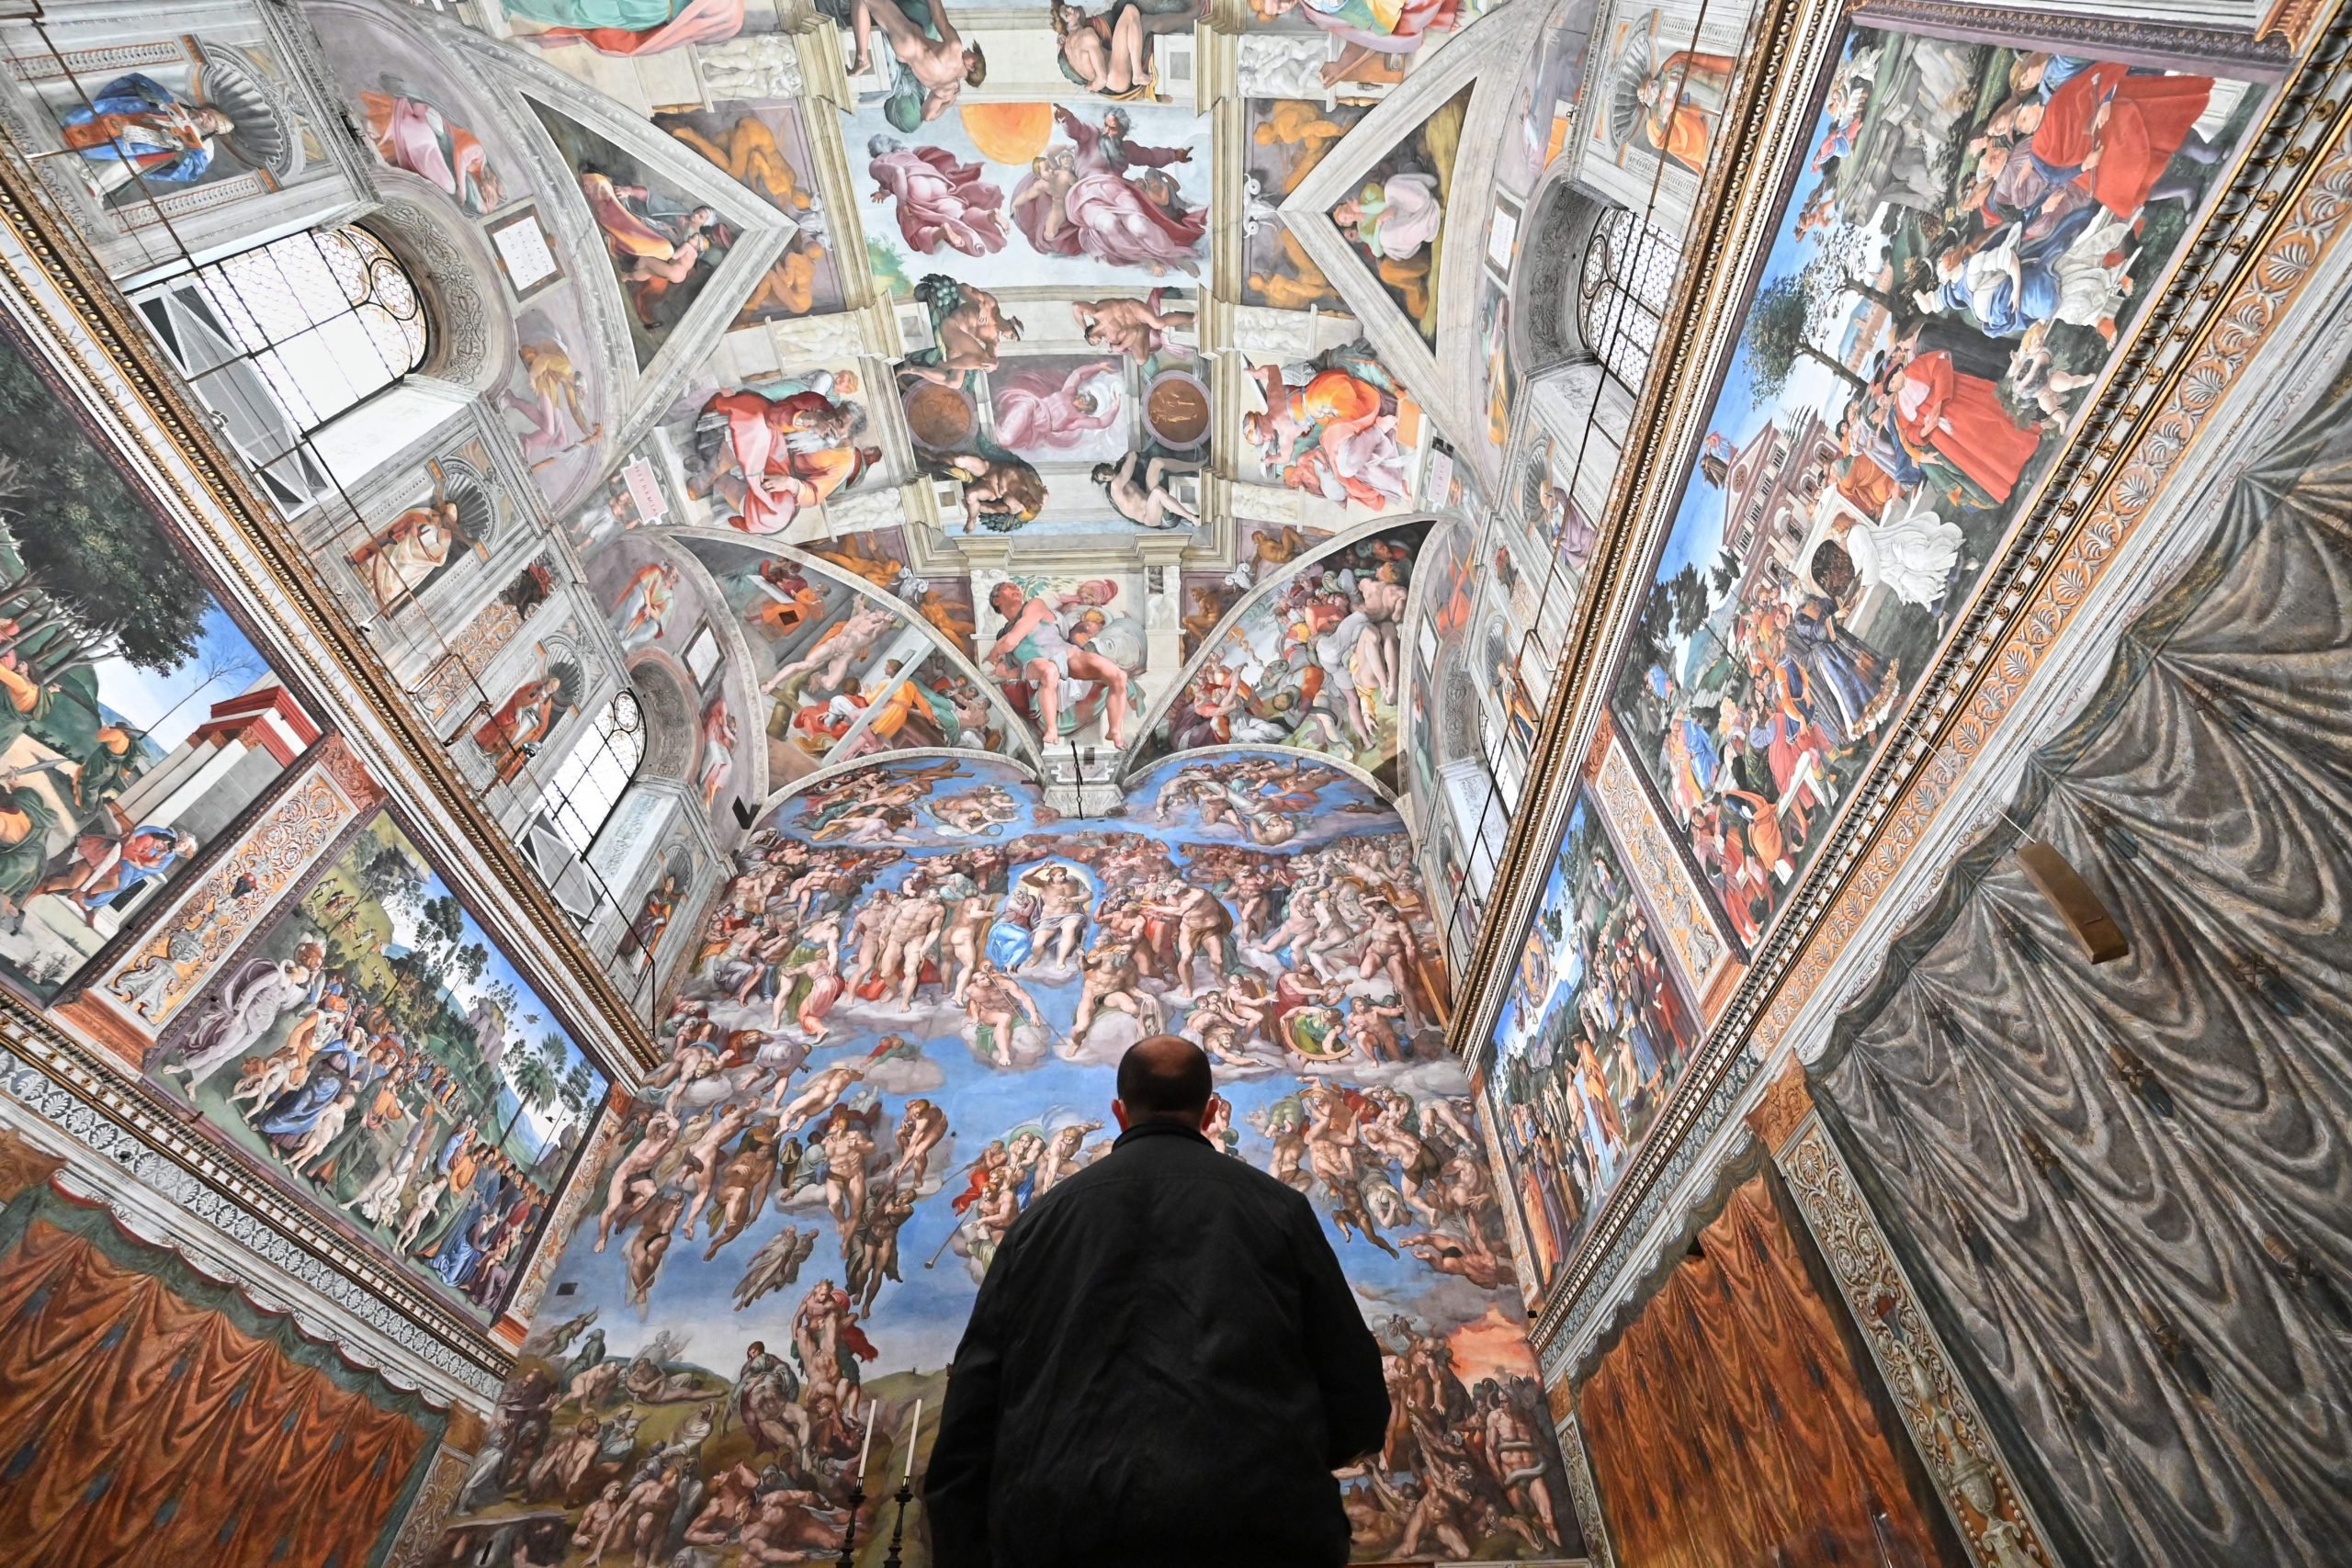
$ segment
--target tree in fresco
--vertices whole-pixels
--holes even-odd
[[[1800,273],[1775,279],[1758,291],[1740,339],[1741,353],[1750,375],[1750,394],[1756,407],[1766,408],[1779,401],[1800,358],[1812,360],[1841,378],[1858,394],[1867,390],[1867,383],[1832,354],[1813,342],[1823,312],[1817,282]]]
[[[0,745],[28,731],[62,756],[87,755],[102,723],[96,666],[113,659],[158,673],[178,670],[198,657],[211,596],[70,409],[26,358],[0,344],[0,429],[8,432],[0,465],[0,652],[10,656],[10,701],[0,705]]]

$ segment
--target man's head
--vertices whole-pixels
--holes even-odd
[[[1180,1037],[1163,1034],[1149,1037],[1130,1047],[1119,1064],[1114,1113],[1123,1131],[1146,1122],[1167,1121],[1198,1129],[1205,1118],[1214,1086],[1209,1060],[1200,1047]]]

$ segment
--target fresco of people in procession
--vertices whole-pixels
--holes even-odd
[[[1697,1016],[1671,970],[1619,854],[1589,795],[1579,795],[1573,806],[1495,1028],[1496,1053],[1490,1078],[1512,1190],[1539,1299],[1622,1173],[1702,1037]]]
[[[356,831],[300,897],[191,1005],[148,1057],[147,1080],[187,1106],[211,1133],[422,1280],[487,1321],[503,1307],[605,1096],[606,1079],[388,812]]]
[[[1225,744],[1281,744],[1313,748],[1373,772],[1391,765],[1396,756],[1403,678],[1402,625],[1414,564],[1428,525],[1415,523],[1329,547],[1272,592],[1247,604],[1179,694],[1161,724],[1159,744],[1176,751]]]
[[[1508,1258],[1503,1222],[1465,1078],[1442,1044],[1446,981],[1419,899],[1404,824],[1377,794],[1300,752],[1230,752],[1166,761],[1135,781],[1122,816],[1076,825],[1055,818],[1022,769],[974,758],[897,759],[823,778],[774,809],[737,853],[738,871],[706,919],[661,1035],[666,1056],[621,1128],[460,1496],[445,1547],[453,1556],[503,1539],[539,1562],[741,1549],[747,1560],[827,1559],[839,1551],[869,1426],[865,1497],[880,1500],[905,1469],[916,1400],[930,1413],[913,1444],[919,1467],[969,1303],[1009,1226],[1029,1204],[1108,1150],[1114,1063],[1133,1041],[1165,1029],[1198,1041],[1216,1063],[1210,1139],[1313,1199],[1383,1347],[1396,1416],[1381,1450],[1341,1474],[1359,1557],[1555,1558],[1581,1551]],[[907,1562],[928,1561],[920,1510],[910,1511]],[[861,1542],[889,1517],[876,1500],[861,1518]]]
[[[0,464],[0,980],[44,1002],[215,845],[321,732],[226,611],[103,447],[86,432],[12,335],[0,334],[0,424],[11,434]]]
[[[1800,174],[1612,692],[1616,718],[1702,879],[1742,943],[1758,942],[1939,646],[2214,188],[2255,106],[2246,84],[2194,73],[1906,32],[1855,28],[1842,48]]]

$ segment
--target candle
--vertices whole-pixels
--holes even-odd
[[[919,1398],[915,1404],[907,1447],[904,1482],[910,1483],[923,1409],[922,1401]]]
[[[873,1401],[869,1400],[865,1427],[857,1475],[861,1488],[866,1472],[873,1432],[875,1409]]]

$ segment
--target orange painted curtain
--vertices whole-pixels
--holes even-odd
[[[437,1446],[440,1416],[371,1374],[344,1366],[341,1379],[318,1364],[333,1352],[303,1340],[288,1354],[287,1320],[218,1300],[203,1305],[167,1284],[164,1272],[182,1272],[198,1298],[234,1294],[193,1274],[176,1256],[126,1236],[100,1233],[112,1216],[57,1213],[69,1201],[51,1191],[0,1262],[0,1560],[19,1568],[365,1568],[428,1446]],[[407,1411],[385,1408],[345,1382],[371,1383]],[[134,1265],[143,1252],[170,1268],[151,1272]]]
[[[1622,1568],[1924,1568],[1963,1561],[1895,1448],[1864,1384],[1836,1307],[1818,1292],[1769,1176],[1761,1174],[1734,1190],[1723,1213],[1701,1233],[1699,1248],[1670,1274],[1582,1386],[1577,1404],[1605,1520]]]

